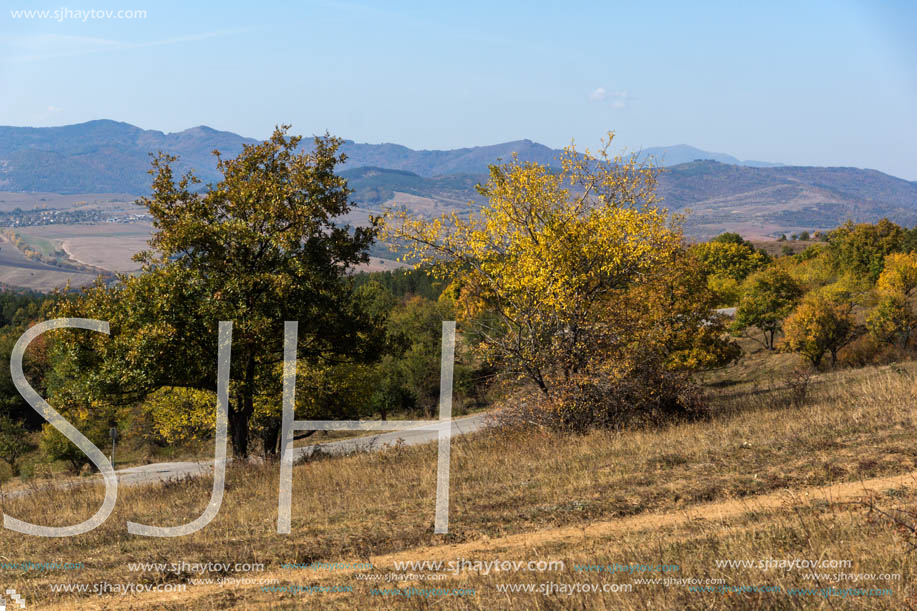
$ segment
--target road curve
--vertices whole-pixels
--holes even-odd
[[[439,431],[450,425],[449,421],[435,422],[430,428],[408,429],[303,446],[294,448],[294,461],[310,455],[317,451],[337,456],[361,452],[375,452],[399,443],[406,445],[417,445],[438,440]],[[196,462],[164,462],[115,470],[120,484],[128,485],[151,484],[191,476],[205,475],[213,470],[212,460]],[[485,425],[486,413],[451,420],[452,436],[458,436],[482,429]],[[33,490],[17,490],[1,494],[2,498],[13,498],[29,494]],[[93,480],[64,485],[81,485],[101,478],[97,475]]]

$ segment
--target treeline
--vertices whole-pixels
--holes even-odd
[[[297,413],[299,418],[340,419],[434,418],[438,400],[442,321],[454,319],[455,313],[448,300],[440,300],[442,281],[436,279],[428,269],[405,269],[385,272],[359,273],[353,277],[355,299],[383,325],[384,346],[377,360],[366,363],[345,361],[316,364],[300,363],[298,374]],[[213,436],[215,393],[167,386],[134,404],[97,408],[88,414],[65,403],[54,406],[99,447],[106,447],[109,427],[115,424],[122,432],[121,444],[164,446]],[[0,374],[0,454],[14,475],[19,475],[22,458],[28,454],[43,462],[61,461],[75,472],[89,462],[85,455],[44,422],[13,386],[8,365]],[[26,293],[1,293],[0,298],[0,360],[9,364],[13,346],[28,326],[52,315],[55,300],[63,297]],[[27,377],[40,393],[55,395],[59,401],[68,396],[60,391],[69,386],[63,376],[78,376],[87,373],[66,360],[74,355],[49,347],[52,333],[30,345],[26,360]],[[457,415],[481,403],[489,371],[475,363],[461,344],[457,351],[454,388]],[[264,444],[277,443],[271,433],[279,405],[279,394],[258,400],[251,430]]]
[[[839,359],[854,365],[893,360],[912,350],[917,317],[914,301],[917,289],[917,227],[908,229],[884,219],[874,224],[849,222],[821,237],[823,241],[812,244],[798,254],[771,257],[736,234],[723,234],[709,242],[692,246],[691,250],[704,265],[710,287],[715,291],[722,306],[737,306],[732,332],[758,340],[766,349],[799,353],[814,367],[838,363]]]
[[[9,365],[15,343],[30,324],[41,318],[50,298],[45,295],[29,292],[5,292],[0,292],[0,375],[0,456],[8,464],[13,475],[18,475],[22,458],[36,448],[32,433],[39,429],[43,420],[23,398],[13,384]],[[24,358],[24,370],[29,381],[40,392],[44,390],[43,373],[40,369],[43,358],[41,341]]]

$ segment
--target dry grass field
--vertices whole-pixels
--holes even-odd
[[[65,286],[68,282],[74,287],[84,286],[92,283],[97,274],[76,271],[55,266],[39,261],[26,258],[5,236],[0,236],[0,283],[6,285],[38,291],[48,291],[54,288]]]
[[[139,269],[139,265],[131,259],[134,254],[148,247],[147,243],[151,236],[152,226],[147,223],[100,223],[96,224],[50,225],[23,228],[19,233],[25,237],[48,240],[67,253],[72,260],[78,263],[115,272],[130,272]]]
[[[82,570],[2,571],[3,585],[23,593],[31,608],[92,609],[365,608],[383,603],[409,608],[484,609],[849,609],[907,609],[915,606],[913,509],[917,500],[917,449],[915,445],[917,362],[883,367],[831,372],[814,376],[804,388],[782,373],[745,383],[724,374],[710,387],[712,411],[708,419],[653,429],[566,436],[547,432],[513,433],[493,430],[453,440],[450,534],[433,535],[436,446],[395,447],[377,454],[317,460],[295,467],[292,535],[277,535],[278,466],[274,464],[239,464],[231,467],[221,512],[211,524],[193,535],[171,539],[137,537],[126,533],[126,520],[163,526],[182,524],[198,516],[209,501],[211,482],[203,478],[143,488],[121,488],[116,509],[103,527],[67,540],[29,537],[2,530],[3,562],[83,562]],[[48,489],[3,501],[4,513],[46,525],[73,524],[93,515],[102,499],[100,487],[85,486],[67,491]],[[806,579],[807,569],[717,567],[717,560],[799,559],[849,562],[848,567],[822,573],[898,575],[899,579],[854,582]],[[457,560],[563,561],[564,570],[438,573],[430,570],[395,570],[394,561]],[[264,571],[130,570],[128,563],[262,563]],[[633,588],[628,592],[542,595],[536,589],[560,584],[619,584]],[[678,565],[677,572],[637,574],[577,571],[574,565]],[[733,591],[695,592],[685,583],[633,583],[641,578],[716,580]],[[130,583],[161,590],[185,586],[186,591],[94,595],[90,588]],[[890,589],[886,596],[791,594],[793,588],[842,591],[854,587]],[[372,562],[372,570],[282,568],[283,563]],[[419,595],[421,588],[474,588],[474,596]],[[369,582],[360,574],[390,575],[418,574],[414,581]],[[90,593],[54,592],[62,584],[89,584]],[[529,584],[536,592],[508,594],[498,588]],[[782,588],[780,593],[750,592],[753,587]],[[373,589],[411,593],[415,595],[373,594]],[[767,368],[767,355],[756,358],[758,370]],[[303,591],[311,586],[351,591]]]

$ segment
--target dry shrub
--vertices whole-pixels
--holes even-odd
[[[869,334],[863,334],[845,347],[839,352],[838,367],[844,367],[857,368],[874,365],[884,365],[900,361],[907,360],[908,355],[904,350],[892,344],[880,340]]]
[[[810,368],[796,369],[788,376],[787,385],[790,391],[790,404],[794,407],[801,407],[806,404],[809,392],[809,384],[814,371]]]
[[[517,428],[534,425],[540,427],[567,432],[584,433],[592,429],[610,429],[619,430],[626,427],[662,424],[677,419],[697,417],[706,412],[701,390],[686,373],[670,371],[654,358],[606,367],[596,372],[574,375],[556,385],[547,393],[528,390],[513,394],[512,404],[500,411],[496,418],[497,424],[504,427]]]

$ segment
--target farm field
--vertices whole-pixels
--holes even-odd
[[[0,236],[0,283],[9,286],[44,292],[59,287],[65,286],[68,282],[75,287],[84,286],[92,283],[96,276],[95,274],[70,270],[27,258],[4,236]]]
[[[131,259],[134,254],[146,248],[153,228],[149,223],[101,223],[97,224],[52,225],[23,228],[19,233],[26,239],[33,238],[52,242],[67,253],[73,261],[114,272],[129,272],[139,269],[139,265]]]

